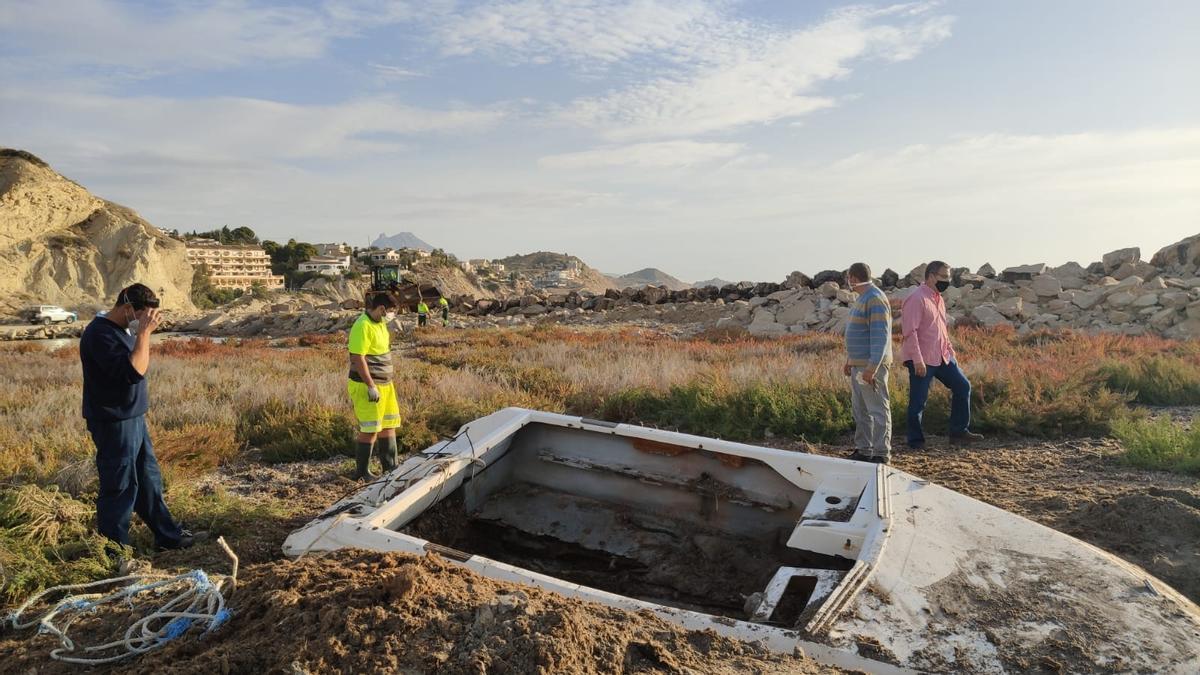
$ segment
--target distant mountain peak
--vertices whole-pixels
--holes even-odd
[[[435,248],[422,240],[414,234],[410,232],[401,232],[397,234],[389,236],[382,232],[370,245],[379,248],[383,248],[400,249],[405,248],[431,251]]]
[[[648,285],[664,286],[671,290],[681,290],[691,287],[691,285],[679,279],[656,268],[645,268],[634,272],[617,277],[613,281],[620,287],[636,287]]]

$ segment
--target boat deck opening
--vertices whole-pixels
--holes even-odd
[[[809,551],[787,545],[813,496],[780,477],[773,469],[755,460],[556,427],[533,425],[518,432],[504,455],[399,530],[450,549],[487,558],[590,587],[662,605],[730,618],[795,627],[855,563],[854,559]],[[850,503],[821,503],[829,509],[831,522],[842,520]],[[784,587],[765,608],[764,591],[774,584]]]

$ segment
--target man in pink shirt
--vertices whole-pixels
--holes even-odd
[[[909,372],[910,393],[907,415],[906,442],[911,449],[924,449],[925,441],[922,425],[923,414],[932,382],[935,378],[951,390],[952,396],[949,436],[952,443],[968,443],[983,439],[982,435],[969,431],[971,385],[958,366],[954,349],[949,338],[945,303],[941,295],[950,285],[950,269],[947,263],[935,260],[926,266],[924,283],[903,301],[901,321],[903,338],[900,354],[901,360]]]

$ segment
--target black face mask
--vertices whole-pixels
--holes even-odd
[[[943,293],[951,286],[949,281],[940,280],[936,282],[936,288],[939,293]]]

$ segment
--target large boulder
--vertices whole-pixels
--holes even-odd
[[[1007,283],[1013,283],[1019,280],[1023,280],[1027,281],[1031,280],[1036,276],[1045,273],[1047,266],[1044,262],[1036,264],[1024,265],[1006,268],[1001,274],[1001,279]]]
[[[1156,268],[1167,269],[1185,267],[1192,267],[1194,272],[1195,266],[1200,265],[1200,234],[1197,234],[1165,247],[1156,252],[1150,261]]]
[[[824,298],[832,300],[836,298],[839,290],[841,290],[838,284],[832,281],[828,281],[821,284],[817,289],[817,294]]]
[[[1200,338],[1200,319],[1194,318],[1190,318],[1175,324],[1163,332],[1164,337],[1187,340]]]
[[[812,287],[817,288],[829,282],[833,282],[840,286],[844,280],[845,273],[841,271],[829,270],[824,270],[815,275],[812,280]]]
[[[775,318],[777,322],[790,326],[804,323],[816,313],[816,305],[811,298],[804,298],[788,304],[781,304],[776,313]]]
[[[1071,301],[1078,307],[1083,310],[1089,310],[1096,306],[1105,298],[1106,292],[1105,288],[1100,288],[1087,291],[1079,292],[1074,295]]]
[[[1120,310],[1129,307],[1133,304],[1137,297],[1136,295],[1128,290],[1121,290],[1108,296],[1105,301],[1106,305],[1110,308]]]
[[[810,288],[813,286],[812,279],[805,274],[799,271],[793,271],[786,279],[783,284],[784,287],[789,289],[804,288]]]
[[[751,335],[758,336],[778,336],[788,333],[787,326],[777,322],[774,314],[769,311],[767,307],[759,307],[754,313],[753,319],[747,328]]]
[[[899,274],[890,268],[887,268],[880,277],[881,288],[889,290],[897,287],[900,280]]]
[[[987,280],[987,278],[977,274],[963,273],[958,280],[960,286],[966,288],[977,289],[982,288]]]
[[[664,286],[647,286],[642,291],[645,304],[660,304],[666,301],[670,291]]]
[[[994,305],[986,304],[975,308],[971,313],[971,317],[980,324],[990,328],[999,326],[1012,325],[1009,321],[1002,313],[998,311]]]
[[[1127,262],[1120,265],[1115,271],[1111,272],[1112,276],[1119,281],[1131,277],[1136,276],[1144,279],[1152,277],[1158,274],[1159,270],[1149,263],[1139,261],[1135,262]]]
[[[993,266],[989,263],[986,263],[978,269],[976,273],[979,276],[990,279],[996,277],[996,272]]]
[[[1056,298],[1063,290],[1062,283],[1056,278],[1048,274],[1042,274],[1033,278],[1032,283],[1032,289],[1039,298]]]
[[[1006,318],[1012,320],[1018,319],[1025,315],[1024,302],[1021,297],[1013,297],[998,301],[993,307]]]
[[[1102,263],[1105,271],[1110,273],[1116,270],[1124,264],[1140,262],[1140,248],[1136,247],[1131,247],[1117,250],[1104,254],[1102,258]]]

